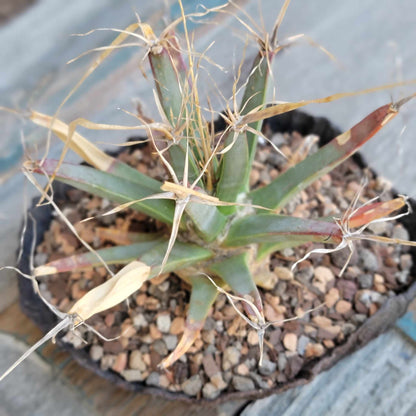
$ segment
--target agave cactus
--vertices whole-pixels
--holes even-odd
[[[374,236],[363,234],[364,228],[371,222],[380,220],[406,204],[402,197],[389,202],[373,202],[358,209],[353,204],[341,220],[296,218],[279,213],[295,195],[352,155],[398,113],[405,100],[378,108],[353,127],[292,166],[266,186],[258,189],[250,189],[249,180],[259,136],[267,140],[261,132],[262,121],[268,117],[287,112],[314,102],[327,102],[340,98],[343,94],[302,102],[266,105],[265,98],[273,58],[283,47],[277,41],[277,33],[289,1],[285,1],[271,34],[258,38],[259,49],[246,80],[234,85],[232,105],[220,114],[226,125],[222,132],[214,131],[212,119],[207,117],[198,95],[198,56],[191,50],[185,15],[179,20],[184,24],[186,48],[182,49],[174,32],[176,22],[168,27],[157,37],[148,24],[140,23],[131,25],[119,34],[111,45],[104,50],[78,85],[116,48],[132,35],[144,43],[155,83],[156,97],[162,120],[156,123],[138,115],[141,125],[133,128],[145,130],[156,155],[166,169],[166,180],[162,182],[149,177],[119,160],[104,153],[76,131],[78,125],[93,129],[134,129],[130,127],[97,124],[80,118],[67,125],[56,116],[49,116],[35,112],[30,115],[33,122],[47,128],[66,144],[61,159],[25,163],[26,175],[38,186],[33,173],[39,173],[118,204],[107,214],[130,208],[166,224],[165,233],[128,235],[129,244],[97,250],[92,250],[34,268],[33,279],[39,276],[111,264],[126,265],[121,271],[80,299],[62,319],[72,318],[72,324],[81,324],[92,315],[121,302],[137,290],[143,282],[164,273],[173,272],[190,284],[191,292],[185,331],[175,350],[161,362],[161,367],[168,367],[187,351],[196,338],[218,293],[225,292],[233,303],[242,302],[246,320],[259,331],[260,341],[266,327],[258,286],[266,285],[271,252],[312,242],[332,245],[332,249],[353,248],[353,240],[359,238],[378,239]],[[67,164],[62,158],[68,149],[77,152],[90,166]],[[241,89],[242,97],[238,105],[236,98]],[[385,240],[384,242],[409,243],[401,241]],[[43,191],[44,198],[51,198]]]

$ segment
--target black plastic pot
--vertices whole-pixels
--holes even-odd
[[[174,393],[158,388],[147,386],[143,383],[126,381],[116,373],[109,370],[104,372],[97,363],[91,360],[88,353],[83,349],[77,350],[71,344],[67,344],[58,338],[57,342],[64,349],[69,352],[74,359],[84,367],[89,369],[100,376],[125,389],[161,396],[165,398],[193,402],[217,403],[225,401],[242,399],[246,400],[255,399],[278,393],[309,382],[319,373],[330,368],[342,358],[362,347],[392,326],[400,316],[404,314],[410,301],[416,296],[416,283],[412,283],[406,290],[387,300],[380,309],[363,324],[356,332],[352,334],[344,344],[333,349],[330,354],[310,362],[300,371],[295,380],[268,390],[256,390],[248,392],[239,392],[223,393],[214,401],[191,398],[184,394]],[[320,136],[322,145],[326,143],[341,132],[332,126],[328,120],[311,116],[299,111],[294,111],[266,120],[265,127],[275,132],[288,132],[297,131],[303,135],[310,134],[316,134]],[[20,304],[24,313],[31,319],[45,332],[52,328],[57,322],[57,318],[43,303],[34,292],[30,281],[23,278],[19,280]],[[30,273],[29,258],[34,237],[36,246],[42,242],[44,233],[49,228],[52,217],[52,210],[50,206],[43,206],[39,208],[31,207],[30,212],[36,221],[36,231],[33,224],[30,220],[23,243],[23,258],[18,266],[24,273]],[[407,229],[412,240],[416,240],[416,204],[412,201],[413,213],[399,220]],[[69,187],[57,183],[54,189],[55,199],[65,200],[65,191]],[[416,275],[416,251],[412,249],[413,265],[411,272],[412,277]],[[361,157],[357,155],[354,160],[362,167],[367,166]],[[220,121],[216,128],[221,129]]]

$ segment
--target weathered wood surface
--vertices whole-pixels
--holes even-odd
[[[381,336],[364,348],[339,363],[329,371],[321,374],[311,384],[291,390],[279,395],[260,400],[250,405],[242,412],[240,416],[254,416],[268,414],[275,416],[328,416],[332,415],[353,416],[380,416],[385,415],[410,416],[415,414],[416,404],[416,349],[415,344],[407,340],[396,330],[392,330]]]

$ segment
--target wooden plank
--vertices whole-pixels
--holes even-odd
[[[310,384],[252,403],[242,412],[241,416],[254,416],[266,414],[277,416],[301,416],[331,415],[354,416],[384,415],[409,416],[414,413],[416,402],[416,348],[415,344],[404,339],[397,330],[391,330],[370,343],[366,347],[343,360],[330,370],[321,374]]]

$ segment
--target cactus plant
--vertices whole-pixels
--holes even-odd
[[[169,367],[188,350],[195,340],[218,293],[224,292],[234,304],[240,301],[245,311],[244,318],[258,331],[260,343],[268,323],[264,320],[262,300],[258,290],[267,275],[271,253],[281,249],[314,242],[332,245],[328,250],[348,248],[353,251],[353,241],[362,238],[388,243],[415,244],[407,241],[389,239],[363,233],[371,222],[382,220],[405,205],[407,201],[403,197],[386,202],[373,202],[358,208],[355,201],[342,219],[303,219],[282,214],[285,205],[298,193],[352,155],[396,115],[407,99],[378,108],[349,130],[338,136],[314,153],[303,158],[261,189],[250,189],[249,180],[259,136],[268,140],[260,130],[263,119],[302,107],[313,102],[329,102],[350,94],[339,94],[315,100],[266,105],[265,97],[273,58],[282,47],[277,41],[278,30],[288,5],[286,0],[271,34],[258,39],[259,48],[246,81],[233,87],[233,104],[220,114],[226,126],[222,132],[216,132],[201,103],[198,93],[198,66],[200,57],[194,53],[187,30],[185,13],[157,37],[149,25],[141,22],[131,25],[121,32],[110,46],[103,51],[78,84],[76,89],[109,54],[131,36],[144,43],[155,83],[156,98],[162,121],[152,122],[139,115],[140,126],[129,127],[97,124],[80,118],[66,125],[56,113],[53,117],[33,111],[30,116],[33,122],[46,128],[66,144],[60,160],[45,159],[27,162],[24,167],[26,175],[42,192],[43,198],[56,206],[51,197],[39,185],[33,172],[70,185],[119,204],[106,214],[128,209],[136,210],[166,225],[163,233],[128,235],[129,244],[95,250],[84,242],[88,252],[57,260],[35,268],[29,277],[37,288],[37,277],[63,272],[80,270],[105,264],[110,280],[92,290],[72,306],[67,315],[53,308],[62,321],[51,335],[66,327],[82,324],[92,315],[113,306],[129,297],[146,281],[165,273],[174,272],[191,286],[191,293],[185,331],[175,350],[160,363],[163,368]],[[134,128],[145,131],[156,155],[167,170],[164,183],[150,177],[106,154],[76,131],[77,125],[93,129],[129,130]],[[68,148],[79,154],[89,165],[74,165],[63,161]],[[184,25],[186,49],[181,49],[173,28],[179,23]],[[114,274],[109,264],[124,265],[120,272]],[[240,91],[243,95],[238,106],[236,97]],[[182,55],[188,55],[188,66]]]

